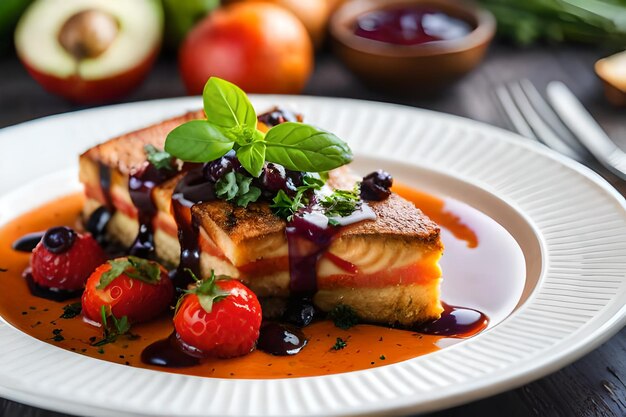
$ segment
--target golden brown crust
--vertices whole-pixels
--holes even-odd
[[[438,241],[440,231],[439,227],[411,203],[396,194],[392,194],[389,198],[383,201],[368,203],[377,215],[376,220],[368,220],[343,228],[336,238],[342,238],[368,236],[394,237],[400,237],[411,240],[417,240],[427,243]],[[236,245],[245,240],[258,238],[283,231],[287,223],[274,214],[267,203],[252,203],[246,208],[238,207],[226,201],[215,201],[195,205],[192,210],[193,215],[200,220],[200,225],[205,225],[209,219],[227,234],[232,241]]]
[[[417,239],[426,243],[436,242],[439,238],[440,230],[438,226],[413,204],[393,192],[388,199],[381,201],[373,201],[368,203],[377,216],[376,220],[364,221],[344,228],[338,237],[373,236],[381,236],[386,238],[390,236],[411,239]]]
[[[112,168],[117,168],[122,174],[127,174],[141,165],[146,159],[144,149],[145,144],[151,144],[160,149],[163,148],[167,134],[176,127],[185,122],[190,120],[203,118],[205,113],[201,110],[185,113],[184,114],[138,130],[124,134],[91,148],[81,155],[81,158],[87,158],[101,163]]]
[[[226,233],[235,245],[240,243],[245,240],[260,238],[276,233],[282,233],[286,227],[286,222],[272,213],[268,203],[250,203],[247,208],[238,207],[226,201],[212,201],[214,202],[201,203],[193,206],[192,211],[193,216],[200,220],[200,224],[204,226],[210,221]]]

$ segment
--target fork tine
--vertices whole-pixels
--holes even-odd
[[[544,121],[534,108],[522,89],[520,83],[511,83],[509,88],[513,101],[526,121],[535,133],[539,140],[547,146],[560,153],[579,161],[584,160],[584,158],[576,152],[554,133],[554,132]]]
[[[499,86],[496,90],[496,95],[504,111],[512,125],[519,134],[530,139],[539,141],[528,124],[516,106],[508,90],[503,86]]]
[[[554,131],[556,135],[579,155],[591,156],[588,152],[580,143],[571,132],[564,124],[552,108],[542,96],[534,85],[527,79],[521,79],[519,83],[526,96],[536,111],[550,128]]]

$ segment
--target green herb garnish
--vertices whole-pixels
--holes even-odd
[[[161,270],[159,266],[156,262],[151,261],[133,256],[108,261],[112,268],[105,272],[101,275],[99,283],[96,288],[100,290],[104,289],[115,279],[121,275],[124,274],[131,278],[150,284],[156,284],[160,281],[161,275]]]
[[[127,335],[132,339],[138,337],[130,332],[131,326],[126,315],[118,319],[114,316],[112,312],[107,316],[106,306],[102,305],[100,310],[101,314],[101,322],[103,329],[103,338],[92,343],[92,346],[102,346],[116,341],[119,336],[123,335]],[[109,323],[109,318],[111,319]]]
[[[329,217],[347,217],[360,207],[361,204],[360,193],[357,186],[355,189],[351,191],[341,190],[336,190],[330,195],[324,198],[320,201],[320,205],[324,208],[325,215]]]
[[[212,311],[213,304],[227,297],[231,292],[222,290],[216,283],[219,279],[223,280],[229,278],[225,276],[216,276],[213,269],[209,278],[205,280],[201,280],[189,269],[185,267],[185,271],[196,281],[196,285],[194,288],[185,291],[186,294],[179,298],[174,311],[177,311],[185,296],[189,294],[195,294],[198,298],[199,303],[208,314]]]
[[[333,134],[309,125],[291,122],[283,123],[273,127],[266,133],[258,131],[256,112],[245,93],[235,85],[216,77],[211,77],[204,86],[203,99],[206,120],[194,120],[177,127],[168,134],[165,144],[165,151],[182,160],[192,162],[208,162],[221,157],[233,148],[241,164],[254,178],[259,176],[266,161],[279,164],[290,170],[310,172],[327,171],[346,164],[352,160],[352,153],[347,144]]]
[[[217,197],[228,201],[234,201],[238,206],[245,207],[250,203],[257,201],[261,194],[261,189],[255,186],[251,185],[253,179],[242,174],[231,171],[218,180],[215,185],[215,189]]]
[[[329,314],[329,316],[333,321],[336,327],[346,330],[358,324],[359,320],[356,313],[349,305],[339,304],[334,307]]]
[[[338,351],[336,350],[341,350],[345,348],[347,346],[347,342],[341,338],[337,336],[335,344],[333,345],[332,349]]]
[[[282,190],[279,191],[272,201],[271,207],[276,215],[289,221],[296,212],[308,205],[310,197],[313,192],[322,188],[324,184],[324,180],[314,174],[309,173],[303,176],[303,185],[297,188],[295,196],[293,198],[288,195]]]
[[[385,355],[380,355],[379,359],[382,360],[386,360],[386,359]]]
[[[77,303],[73,303],[63,306],[63,314],[59,317],[65,319],[69,319],[73,318],[77,316],[81,313],[82,309],[82,305],[81,302],[75,302]]]
[[[162,169],[173,170],[173,157],[169,153],[164,151],[160,151],[154,146],[150,144],[144,145],[144,150],[147,156],[148,161],[157,169]]]
[[[64,337],[62,334],[62,329],[53,329],[52,333],[53,335],[52,340],[56,342],[60,342],[66,339]]]

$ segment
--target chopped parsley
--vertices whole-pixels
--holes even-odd
[[[63,306],[63,314],[59,317],[65,319],[69,319],[73,318],[77,316],[81,313],[82,309],[82,305],[81,302],[78,302],[74,303]]]
[[[234,201],[237,205],[245,208],[249,203],[257,201],[261,194],[261,189],[251,184],[254,178],[232,171],[226,174],[216,182],[215,189],[217,197],[229,201]]]
[[[379,359],[382,360],[386,360],[386,359],[385,355],[380,355]]]
[[[169,153],[163,150],[159,151],[154,145],[148,144],[143,147],[149,162],[153,166],[158,169],[162,169],[173,170],[173,157]]]
[[[282,190],[279,191],[272,201],[271,207],[276,215],[288,221],[290,221],[294,214],[309,204],[311,195],[314,191],[322,188],[325,182],[324,179],[313,174],[305,174],[303,177],[303,185],[297,187],[295,196],[292,198]]]
[[[358,324],[359,320],[355,312],[350,306],[342,304],[338,304],[329,314],[329,316],[333,321],[336,327],[346,330]]]
[[[53,329],[52,333],[53,335],[52,340],[56,342],[60,342],[66,339],[64,337],[62,334],[62,329]]]
[[[335,344],[333,345],[332,350],[336,350],[335,351],[344,349],[347,345],[347,342],[343,339],[337,336]]]
[[[320,201],[320,205],[324,208],[325,215],[329,217],[345,217],[350,215],[361,206],[360,192],[357,185],[354,190],[350,191],[342,190],[334,190],[332,194],[324,198]]]
[[[123,274],[133,279],[139,280],[153,285],[159,282],[161,275],[161,270],[158,263],[133,256],[127,256],[129,257],[116,259],[108,261],[112,268],[105,272],[101,275],[99,283],[96,288],[101,290],[106,288],[113,280]]]
[[[126,335],[131,340],[136,338],[139,336],[130,333],[131,326],[126,315],[118,319],[111,313],[107,316],[106,308],[103,304],[101,307],[101,319],[103,330],[103,338],[99,340],[92,340],[92,346],[100,347],[116,341],[119,336]]]

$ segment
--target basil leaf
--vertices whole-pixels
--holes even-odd
[[[286,122],[270,128],[265,137],[266,148],[265,159],[270,162],[278,163],[291,170],[317,172],[335,169],[352,161],[352,153],[347,144],[333,134],[309,125],[293,122]]]
[[[253,142],[247,145],[240,147],[237,151],[237,156],[242,166],[254,177],[259,177],[261,173],[266,157],[266,143],[258,141],[260,142]]]
[[[165,151],[174,156],[182,160],[190,162],[206,162],[214,160],[221,157],[234,147],[234,142],[225,135],[219,127],[203,120],[192,120],[181,125],[172,130],[167,136],[165,144]]]
[[[257,121],[255,110],[244,92],[237,86],[225,80],[215,77],[211,77],[205,85],[203,93],[203,100],[205,113],[209,122],[215,125],[226,129],[236,127],[248,127],[252,129],[256,129]]]

